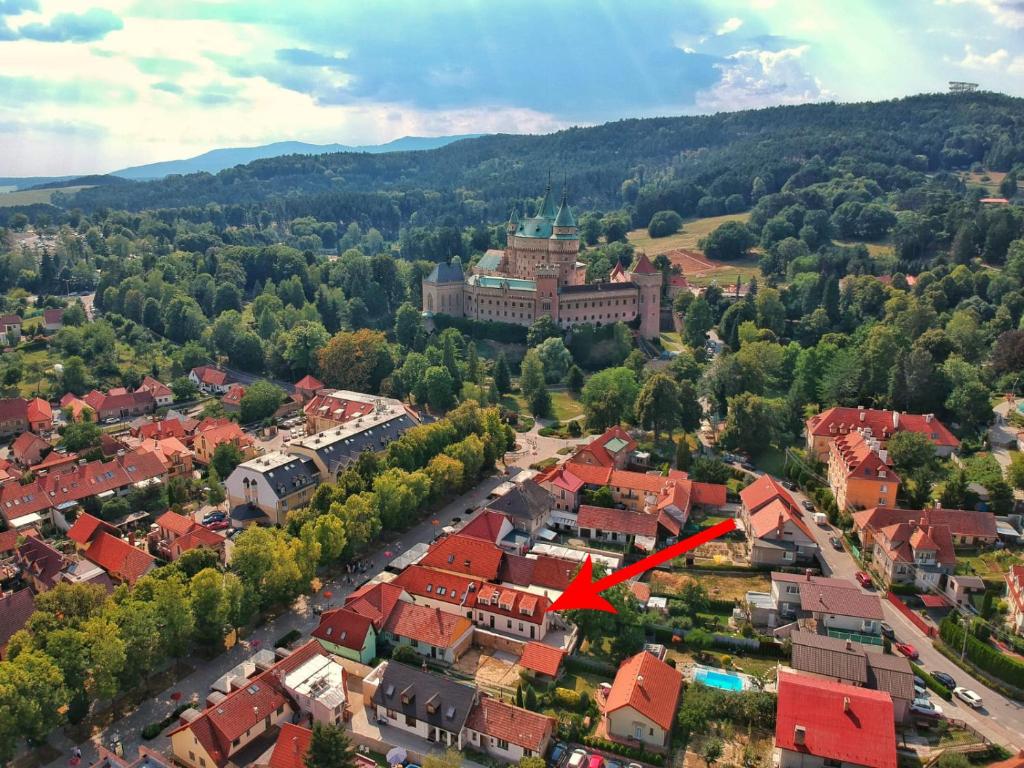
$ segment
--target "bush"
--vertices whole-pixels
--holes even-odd
[[[984,671],[1012,686],[1019,688],[1024,687],[1024,664],[1009,656],[1001,653],[989,645],[968,634],[966,641],[966,657]],[[952,648],[964,648],[964,637],[966,630],[948,617],[940,625],[940,638]]]
[[[682,219],[679,214],[671,210],[663,210],[655,213],[650,220],[648,227],[648,233],[651,238],[659,238],[674,234],[682,227]]]
[[[554,690],[553,695],[553,702],[559,709],[575,710],[579,710],[581,701],[580,694],[573,690],[559,687]]]
[[[163,729],[162,723],[150,723],[142,728],[141,735],[144,740],[150,740],[157,737]]]
[[[296,629],[293,629],[276,640],[274,644],[274,648],[285,647],[299,639],[302,635],[300,631]]]
[[[608,752],[625,757],[659,766],[663,765],[664,757],[659,754],[650,753],[641,748],[621,744],[596,737],[587,735],[578,740],[586,746]]]
[[[148,724],[142,728],[141,735],[144,740],[150,740],[157,737],[166,728],[177,721],[181,714],[187,709],[193,708],[193,704],[190,702],[177,705],[171,713],[161,721]]]
[[[952,693],[948,688],[940,683],[929,673],[921,667],[911,661],[911,666],[914,673],[924,680],[926,686],[945,700],[950,701],[952,698]]]

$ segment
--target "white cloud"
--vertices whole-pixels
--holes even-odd
[[[982,8],[991,15],[996,23],[1014,29],[1024,29],[1024,4],[1019,0],[936,0],[937,5],[960,5],[968,3]]]
[[[1015,75],[1020,75],[1024,76],[1024,56],[1016,56],[1010,63],[1007,68],[1007,73]]]
[[[721,36],[729,34],[738,30],[743,24],[743,20],[737,17],[731,17],[720,25],[716,31],[716,36]]]
[[[1001,70],[1003,64],[1009,57],[1008,52],[1004,49],[998,49],[986,55],[976,52],[970,44],[966,44],[964,56],[958,63],[963,67],[970,69],[983,70]]]
[[[748,49],[739,51],[727,57],[727,62],[718,66],[723,76],[713,87],[697,93],[696,104],[699,110],[706,112],[747,109],[783,104],[795,104],[828,99],[831,95],[817,79],[804,70],[800,61],[810,46],[804,45],[778,51]]]

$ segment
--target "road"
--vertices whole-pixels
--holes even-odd
[[[185,661],[196,670],[152,699],[146,700],[134,711],[107,727],[97,730],[90,741],[76,744],[60,729],[51,734],[49,741],[62,754],[46,768],[66,768],[73,747],[77,746],[82,750],[85,766],[99,759],[94,744],[121,741],[127,758],[133,759],[141,742],[140,732],[145,725],[161,720],[171,713],[177,703],[170,698],[172,693],[181,693],[181,701],[195,697],[201,702],[205,700],[212,683],[251,655],[253,640],[263,648],[271,648],[277,639],[292,630],[299,630],[305,637],[319,622],[313,611],[313,606],[325,604],[324,593],[331,592],[330,604],[337,605],[365,578],[382,571],[391,559],[415,544],[431,542],[443,526],[455,524],[455,518],[465,522],[467,509],[475,509],[483,505],[494,488],[532,463],[557,455],[557,451],[567,445],[583,444],[592,438],[570,440],[540,437],[536,432],[543,426],[537,423],[529,433],[517,435],[517,442],[528,450],[508,457],[508,473],[502,470],[486,478],[474,488],[453,500],[434,515],[397,537],[382,538],[367,556],[369,567],[364,576],[357,577],[357,583],[347,584],[343,577],[325,581],[319,595],[301,597],[283,614],[257,627],[247,639],[245,648],[241,644],[211,660],[192,657]],[[145,743],[147,747],[169,754],[170,742],[166,734]]]
[[[1014,751],[1024,748],[1024,706],[997,693],[953,663],[935,649],[931,641],[897,609],[883,597],[882,604],[886,622],[892,626],[897,640],[911,644],[918,650],[920,657],[917,663],[927,671],[942,671],[953,677],[959,685],[973,690],[983,698],[984,705],[979,711],[954,698],[951,702],[940,701],[945,715],[966,722],[992,741],[1006,746]],[[859,568],[849,551],[836,551],[829,542],[829,536],[839,534],[832,526],[819,526],[811,524],[811,528],[824,559],[822,570],[826,575],[852,580]],[[799,503],[808,497],[798,492],[793,492]]]

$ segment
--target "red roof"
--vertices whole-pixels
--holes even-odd
[[[811,542],[815,541],[814,535],[800,513],[786,505],[781,498],[776,498],[750,516],[751,535],[759,539],[780,537],[779,531],[788,523],[793,523]]]
[[[34,398],[28,401],[26,411],[28,420],[32,423],[43,421],[52,421],[52,408],[48,402],[40,398]]]
[[[304,407],[304,412],[307,416],[324,418],[340,424],[370,413],[375,409],[372,400],[368,395],[366,400],[359,400],[349,399],[342,391],[314,396]]]
[[[578,449],[573,458],[583,453],[590,454],[597,465],[608,468],[614,467],[615,457],[624,453],[627,454],[638,446],[636,441],[623,429],[616,424],[588,444]],[[613,453],[606,446],[613,440],[620,440],[624,442],[623,446]]]
[[[191,518],[177,513],[169,509],[155,520],[156,524],[161,528],[177,534],[182,535],[189,532],[196,524]]]
[[[880,621],[884,619],[881,601],[877,594],[863,592],[855,583],[834,579],[821,579],[801,584],[800,591],[801,609],[805,611]]]
[[[61,453],[56,451],[52,451],[45,457],[41,463],[35,466],[33,471],[37,473],[77,462],[79,458],[77,453]]]
[[[550,605],[550,600],[546,597],[512,588],[490,584],[483,584],[478,589],[476,599],[476,609],[528,622],[534,624],[541,624]]]
[[[148,391],[154,398],[163,397],[173,397],[173,392],[169,387],[151,376],[146,375],[139,387],[136,391]]]
[[[851,432],[859,428],[869,428],[875,438],[885,442],[895,431],[909,431],[925,434],[936,446],[958,448],[961,442],[932,414],[912,414],[886,410],[848,407],[834,407],[812,417],[805,422],[809,435],[834,437]]]
[[[167,418],[160,421],[146,423],[138,427],[136,431],[139,437],[146,439],[157,439],[167,437],[174,437],[180,439],[185,439],[187,435],[183,422],[176,418]]]
[[[519,661],[520,666],[554,678],[557,675],[566,654],[564,650],[539,642],[530,640],[526,643]]]
[[[465,724],[467,728],[482,734],[523,747],[537,753],[543,753],[555,725],[554,718],[523,709],[482,694],[478,702],[471,710]]]
[[[476,599],[476,590],[481,584],[480,580],[464,576],[415,565],[407,568],[394,579],[391,583],[405,590],[411,595],[425,597],[452,604],[474,607]]]
[[[110,534],[118,535],[118,529],[115,527],[94,516],[87,513],[83,513],[77,519],[68,531],[67,537],[78,544],[84,546],[94,539],[98,531],[105,531]]]
[[[5,595],[0,594],[0,655],[12,635],[24,627],[29,618],[35,610],[33,593],[30,589],[24,588],[18,591]]]
[[[403,601],[399,601],[394,607],[385,625],[385,630],[397,636],[407,638],[443,649],[449,648],[473,628],[471,621],[463,616],[439,609]]]
[[[779,676],[775,742],[777,748],[825,759],[877,768],[895,768],[897,764],[893,703],[889,693],[834,682],[815,676],[807,676],[795,673],[786,673]]]
[[[312,738],[312,731],[307,728],[286,722],[281,725],[275,745],[269,761],[269,768],[305,768],[304,759]]]
[[[371,583],[364,586],[345,597],[345,607],[370,619],[375,629],[380,631],[397,602],[401,599],[405,591],[402,587],[389,583]]]
[[[641,604],[646,605],[652,594],[650,585],[646,583],[637,581],[632,581],[628,583],[628,587],[631,592]]]
[[[45,309],[43,313],[44,323],[49,324],[59,323],[63,321],[64,310],[59,308],[51,308],[49,309]]]
[[[610,712],[628,706],[666,730],[672,727],[683,680],[683,674],[645,650],[622,662],[608,694],[605,711]]]
[[[542,485],[549,482],[553,487],[566,490],[573,493],[578,492],[583,486],[583,481],[568,467],[564,465],[550,467],[535,478],[535,482]]]
[[[434,544],[420,562],[420,565],[473,576],[485,580],[493,580],[497,578],[500,567],[503,551],[493,543],[472,537],[456,534],[440,540]]]
[[[1005,578],[1007,585],[1007,594],[1010,599],[1016,606],[1018,611],[1024,611],[1024,565],[1013,565],[1008,572]]]
[[[524,586],[532,586],[565,591],[579,567],[579,562],[546,555],[532,556],[528,557],[506,554],[499,579],[500,581]]]
[[[357,651],[361,651],[365,644],[367,634],[370,630],[372,623],[370,619],[347,608],[339,608],[325,612],[321,617],[318,627],[311,632],[312,636],[321,640]]]
[[[196,523],[192,529],[174,541],[174,546],[177,551],[181,553],[204,546],[216,549],[223,546],[225,539],[220,535],[206,526]]]
[[[657,269],[652,263],[644,252],[641,252],[634,265],[631,270],[632,273],[643,274],[654,274],[659,273]]]
[[[318,390],[324,387],[324,383],[320,381],[311,375],[306,375],[295,384],[295,389],[300,389],[314,391]]]
[[[578,512],[578,527],[637,536],[656,537],[658,532],[659,515],[654,514],[586,505],[580,505]]]
[[[860,529],[870,528],[878,529],[898,523],[907,523],[923,520],[926,525],[940,525],[948,527],[951,533],[957,536],[978,537],[994,541],[997,537],[997,529],[994,513],[942,508],[930,508],[922,510],[912,510],[882,507],[875,507],[852,514],[855,528]]]
[[[18,533],[13,530],[7,530],[5,531],[0,531],[0,556],[3,556],[15,551],[17,548],[17,543]]]
[[[232,384],[223,397],[222,402],[229,405],[239,405],[246,392],[246,388],[240,384]]]
[[[770,476],[766,474],[759,477],[739,492],[741,503],[748,512],[753,513],[774,499],[779,498],[790,508],[794,510],[800,509],[794,498],[780,483]]]
[[[894,562],[914,563],[916,551],[934,551],[937,562],[942,565],[953,566],[957,562],[950,529],[944,525],[927,525],[923,527],[917,522],[899,523],[876,530],[875,534],[876,542],[889,556]]]
[[[194,373],[201,383],[216,386],[222,386],[227,383],[228,376],[226,372],[211,366],[199,366],[192,369],[192,373]]]
[[[32,432],[23,432],[14,440],[11,446],[11,450],[13,455],[20,463],[25,464],[28,458],[27,454],[31,451],[42,451],[50,447],[50,443]]]
[[[9,521],[34,513],[39,513],[49,509],[52,505],[48,496],[37,480],[25,485],[13,482],[0,486],[0,511],[5,519]]]
[[[691,482],[691,496],[692,502],[699,505],[720,507],[725,505],[727,501],[727,488],[725,485],[700,482]]]
[[[133,584],[155,566],[156,562],[152,556],[123,540],[104,531],[100,531],[92,538],[92,542],[85,552],[86,558],[102,568],[113,577],[129,584]]]
[[[494,543],[500,539],[502,527],[506,523],[511,524],[507,515],[487,509],[483,509],[458,531],[459,535],[475,538]]]
[[[855,475],[862,478],[884,479],[897,484],[901,481],[893,469],[889,466],[888,459],[884,460],[864,433],[856,431],[837,437],[831,441],[831,453],[843,462],[848,477]]]

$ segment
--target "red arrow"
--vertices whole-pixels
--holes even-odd
[[[581,609],[598,610],[617,614],[615,607],[600,595],[601,592],[727,533],[737,528],[734,519],[729,518],[677,543],[648,556],[633,564],[607,575],[596,582],[592,580],[592,562],[588,555],[576,576],[562,595],[550,606],[549,610],[558,611]]]

